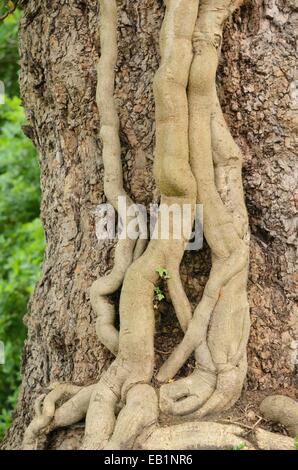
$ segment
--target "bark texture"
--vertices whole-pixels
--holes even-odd
[[[20,31],[21,79],[22,94],[34,142],[40,153],[41,177],[43,196],[41,212],[47,239],[47,246],[41,278],[32,297],[26,317],[28,336],[23,357],[23,383],[13,424],[4,444],[5,448],[20,448],[25,426],[32,420],[34,400],[53,382],[64,382],[86,385],[95,383],[111,361],[111,356],[98,340],[95,330],[96,315],[91,307],[89,289],[94,281],[113,267],[113,245],[97,241],[95,230],[97,205],[104,200],[102,149],[98,133],[100,123],[96,105],[96,65],[99,55],[97,34],[99,15],[97,0],[41,1],[28,0],[21,2],[25,12]],[[250,259],[249,290],[252,323],[248,363],[248,379],[245,394],[255,400],[273,390],[294,397],[295,339],[297,324],[293,295],[295,287],[295,153],[297,149],[297,77],[295,73],[295,31],[298,15],[296,2],[288,0],[248,0],[226,25],[218,78],[218,94],[229,126],[244,155],[244,184],[252,234]],[[126,0],[118,4],[118,57],[116,71],[115,94],[119,116],[122,164],[124,175],[124,188],[133,201],[148,204],[159,199],[152,173],[154,141],[155,137],[153,79],[160,62],[159,35],[164,13],[162,0]],[[194,309],[201,297],[210,271],[210,251],[206,247],[200,252],[185,253],[181,270],[184,286]],[[162,313],[160,333],[155,339],[157,366],[166,359],[171,350],[181,339],[181,334],[173,317],[170,303],[164,302],[160,309]],[[48,445],[54,448],[75,448],[80,429],[72,429],[53,436]],[[227,193],[227,182],[218,174],[221,195]],[[192,361],[182,371],[185,376],[192,366]],[[112,298],[116,306],[119,298],[116,293]]]

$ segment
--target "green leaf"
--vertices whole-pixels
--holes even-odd
[[[155,270],[158,274],[161,279],[170,279],[169,273],[167,269],[159,267],[158,266]]]
[[[233,450],[239,451],[237,450],[243,450],[246,446],[246,444],[245,443],[241,443],[233,447]]]
[[[162,301],[165,297],[164,293],[161,291],[160,287],[156,287],[154,290],[156,299],[159,301]]]
[[[18,26],[20,15],[20,11],[16,10],[13,14],[9,15],[0,25],[0,80],[4,82],[6,94],[7,96],[11,96],[19,94],[18,73],[18,62],[19,60],[17,35],[18,31]],[[8,11],[5,5],[0,5],[0,17]]]

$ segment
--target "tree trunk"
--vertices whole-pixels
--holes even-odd
[[[8,449],[20,448],[25,428],[32,419],[34,401],[53,382],[64,382],[83,385],[95,384],[113,357],[98,340],[95,330],[96,315],[91,307],[89,290],[93,281],[113,267],[113,243],[98,241],[95,230],[97,206],[104,201],[102,147],[99,135],[100,121],[95,99],[97,77],[95,68],[100,54],[98,37],[99,11],[97,0],[42,1],[22,0],[23,15],[20,30],[21,74],[20,79],[23,101],[31,129],[30,135],[40,154],[42,198],[41,214],[47,241],[45,257],[40,280],[31,299],[25,321],[28,328],[28,335],[23,354],[23,380],[16,412],[4,445]],[[252,324],[248,355],[248,379],[239,404],[257,407],[262,397],[274,391],[294,397],[295,335],[297,324],[294,307],[295,222],[294,178],[297,138],[298,78],[295,74],[295,31],[298,13],[295,0],[248,0],[226,24],[218,77],[219,96],[228,125],[244,156],[243,178],[251,231],[250,268],[248,290]],[[163,0],[118,1],[118,59],[116,71],[115,94],[120,122],[121,153],[125,188],[133,201],[147,205],[159,199],[152,173],[155,134],[154,103],[152,83],[160,61],[158,40],[164,12]],[[201,298],[210,270],[210,256],[208,246],[199,251],[186,253],[181,268],[181,274],[188,297],[194,307]],[[167,358],[167,352],[180,341],[182,335],[173,316],[171,304],[166,300],[162,307],[161,325],[155,338],[157,366]],[[76,448],[83,429],[76,427],[54,433],[45,445],[51,448]],[[191,360],[182,372],[186,375],[192,364]],[[119,295],[113,295],[113,300],[117,306]]]

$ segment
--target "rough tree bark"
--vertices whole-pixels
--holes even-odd
[[[112,244],[98,241],[95,234],[96,206],[105,200],[104,185],[104,157],[99,133],[100,119],[96,104],[97,64],[100,54],[98,29],[100,14],[97,0],[41,1],[25,0],[21,2],[24,13],[20,30],[21,74],[20,80],[23,99],[31,130],[30,135],[40,154],[41,178],[43,196],[41,213],[47,240],[47,247],[41,277],[30,303],[26,319],[28,335],[23,356],[23,382],[12,426],[4,443],[6,449],[20,448],[25,428],[33,418],[35,399],[48,391],[47,387],[55,382],[90,386],[82,400],[88,400],[95,384],[112,361],[112,356],[99,341],[95,327],[97,312],[91,308],[90,286],[114,266]],[[243,154],[244,187],[251,231],[248,294],[251,318],[251,333],[248,351],[248,376],[238,409],[245,408],[248,403],[257,408],[262,398],[274,391],[294,398],[295,332],[297,325],[293,295],[295,283],[295,238],[294,161],[297,148],[297,78],[295,70],[295,30],[298,14],[295,0],[248,0],[225,24],[217,79],[219,99],[229,127]],[[118,51],[115,86],[115,98],[119,115],[121,154],[125,191],[132,200],[145,204],[159,200],[152,169],[155,138],[153,80],[160,63],[159,35],[165,12],[163,0],[118,1]],[[210,255],[208,247],[200,251],[185,253],[180,270],[183,284],[194,311],[200,300],[210,272]],[[161,318],[155,339],[155,373],[184,336],[176,321],[169,294],[160,307]],[[85,427],[74,426],[53,433],[41,445],[51,448],[79,448]],[[165,438],[169,449],[178,438],[195,439],[189,445],[211,446],[202,437],[206,432],[192,422],[190,430],[168,428]],[[222,438],[219,448],[239,443],[240,429],[230,429],[232,439],[226,438],[226,431],[216,427],[213,432]],[[227,178],[218,164],[216,183],[222,198],[229,200]],[[161,439],[157,430],[143,446],[153,448]],[[193,371],[193,358],[180,372],[181,378]],[[165,412],[170,406],[165,385],[161,396]],[[119,297],[116,292],[111,298],[117,310]],[[127,399],[137,406],[128,391]],[[156,182],[164,182],[156,172]],[[211,378],[208,386],[214,389]],[[194,90],[201,85],[194,82]],[[78,389],[70,389],[70,395]]]

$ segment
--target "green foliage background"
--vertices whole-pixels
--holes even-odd
[[[0,80],[5,84],[5,104],[0,104],[0,339],[5,345],[5,364],[0,365],[0,440],[4,434],[10,423],[12,411],[15,405],[20,381],[20,366],[21,354],[26,331],[23,322],[23,318],[29,297],[38,278],[44,250],[44,237],[39,215],[40,194],[39,181],[39,170],[36,152],[32,144],[23,133],[21,127],[25,122],[24,114],[19,97],[18,78],[18,63],[17,32],[20,13],[17,11],[0,24]],[[0,6],[0,16],[3,11]]]

